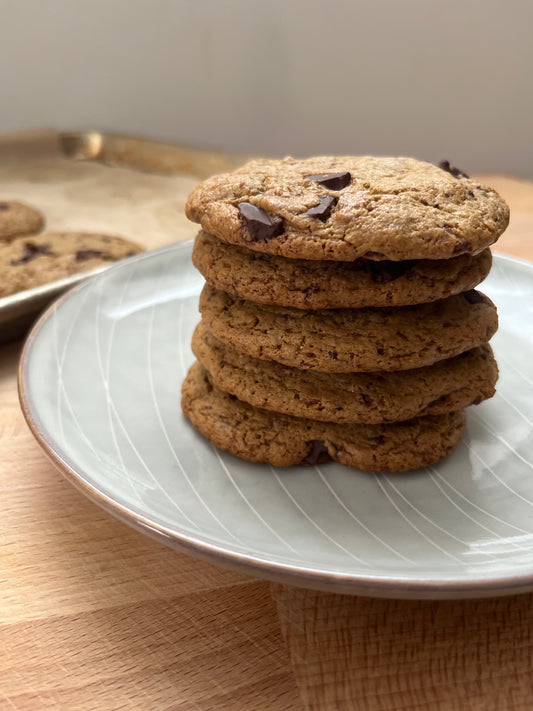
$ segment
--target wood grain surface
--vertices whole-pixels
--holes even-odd
[[[121,524],[76,491],[48,462],[23,421],[16,393],[16,368],[20,344],[0,348],[0,429],[2,445],[0,472],[2,511],[0,526],[0,710],[55,709],[97,711],[116,709],[202,709],[302,709],[267,584],[199,561],[174,552]]]
[[[16,372],[21,343],[0,348],[0,487],[2,494],[0,534],[0,711],[50,709],[110,711],[121,709],[205,711],[335,709],[365,711],[525,711],[533,708],[533,595],[478,601],[422,602],[376,600],[319,593],[259,581],[180,555],[119,523],[82,496],[55,471],[33,439],[20,412],[16,389]],[[533,183],[492,175],[484,181],[495,186],[511,204],[512,225],[498,244],[499,251],[533,260]]]

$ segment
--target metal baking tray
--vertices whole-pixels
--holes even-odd
[[[0,160],[4,169],[11,160],[18,183],[9,183],[5,191],[0,175],[0,190],[2,194],[9,190],[11,199],[20,199],[17,190],[31,184],[33,192],[27,200],[35,204],[34,194],[39,197],[39,183],[42,187],[41,205],[35,205],[46,214],[46,196],[53,194],[54,184],[62,176],[60,185],[64,188],[70,178],[75,185],[77,178],[75,164],[96,163],[111,171],[117,168],[162,177],[154,187],[143,185],[143,196],[146,191],[160,189],[166,176],[180,177],[192,184],[212,174],[233,169],[243,161],[246,157],[213,151],[191,148],[123,135],[104,133],[94,131],[59,133],[50,130],[0,136]],[[95,270],[80,273],[0,299],[0,343],[5,343],[23,336],[43,309],[65,291],[108,268],[107,264]],[[167,243],[194,237],[194,228],[188,223],[175,232],[169,228]],[[157,248],[165,244],[160,234],[159,242],[142,244],[147,249]],[[107,228],[100,226],[101,231],[118,232],[111,221]],[[79,224],[72,229],[94,231],[91,227],[84,227]],[[57,230],[57,225],[47,225],[47,231]],[[105,190],[102,186],[101,192],[105,201]],[[61,212],[61,208],[56,208],[56,215]],[[135,237],[125,233],[125,237]]]
[[[100,268],[86,272],[80,273],[31,289],[19,292],[4,298],[0,298],[0,345],[12,341],[24,336],[39,314],[54,300],[64,292],[81,282],[109,268],[107,265]]]

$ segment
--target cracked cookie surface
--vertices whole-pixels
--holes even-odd
[[[383,308],[341,309],[306,311],[293,308],[261,305],[229,295],[206,284],[200,296],[200,311],[209,330],[220,340],[238,351],[260,359],[276,361],[293,367],[326,372],[391,371],[422,367],[459,354],[489,341],[497,328],[498,322],[496,307],[486,296],[476,291],[465,292],[440,301],[412,306]]]
[[[407,305],[435,301],[473,288],[485,278],[490,270],[492,259],[490,250],[486,249],[478,255],[463,255],[447,260],[413,260],[406,262],[374,261],[362,259],[346,262],[288,259],[251,250],[247,248],[228,244],[201,230],[196,238],[193,250],[193,263],[212,286],[236,296],[259,303],[306,309],[351,308]]]
[[[197,430],[219,448],[251,462],[267,462],[277,466],[319,463],[330,458],[342,464],[368,471],[402,471],[430,465],[450,453],[460,439],[466,422],[464,410],[441,415],[420,417],[404,422],[389,424],[338,424],[293,417],[256,408],[225,393],[214,386],[206,370],[197,361],[189,370],[182,387],[182,409]]]
[[[498,371],[492,351],[488,344],[427,367],[405,371],[387,372],[332,374],[296,369],[271,361],[263,361],[238,352],[224,344],[210,333],[204,323],[200,322],[193,335],[192,344],[193,353],[210,375],[212,382],[220,389],[256,407],[315,420],[343,423],[376,423],[400,421],[423,415],[436,415],[461,409],[489,398],[494,394]]]
[[[186,207],[186,214],[206,231],[226,242],[262,252],[298,259],[351,261],[363,257],[374,260],[446,259],[464,254],[477,254],[495,241],[508,225],[509,213],[507,205],[494,190],[470,179],[453,167],[443,168],[410,158],[362,157],[324,157],[306,159],[260,160],[251,161],[235,172],[214,176],[201,183],[190,195]],[[332,176],[347,176],[341,179]]]

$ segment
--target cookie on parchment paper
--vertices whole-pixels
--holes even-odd
[[[40,232],[45,224],[44,216],[36,209],[24,203],[7,200],[0,200],[0,245],[11,240],[17,236],[34,234]]]
[[[60,279],[75,273],[84,272],[135,254],[142,251],[141,247],[133,242],[118,236],[81,232],[59,233],[51,232],[29,237],[17,237],[8,244],[0,246],[0,298]]]

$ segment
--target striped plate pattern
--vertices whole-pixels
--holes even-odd
[[[116,516],[172,546],[210,560],[273,579],[340,592],[395,597],[465,597],[533,590],[533,264],[495,256],[493,270],[482,288],[499,307],[500,328],[492,342],[501,371],[495,398],[469,411],[466,437],[450,457],[427,469],[401,474],[369,474],[331,463],[309,468],[280,469],[244,462],[215,449],[192,428],[179,410],[180,383],[193,359],[189,344],[198,316],[197,302],[203,279],[192,267],[190,242],[128,259],[69,293],[47,311],[31,333],[23,354],[20,379],[21,401],[30,426],[45,451],[74,484]]]

